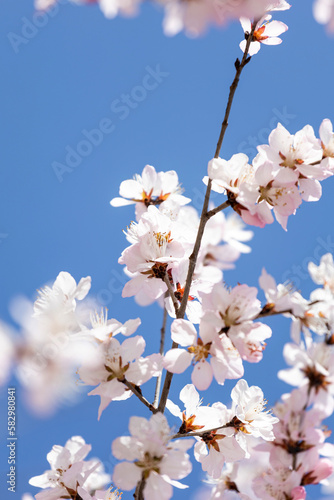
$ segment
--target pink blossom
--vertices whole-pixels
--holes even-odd
[[[124,249],[118,263],[126,265],[126,270],[132,279],[124,286],[122,294],[123,297],[129,297],[135,295],[141,303],[147,304],[159,298],[167,289],[164,279],[171,264],[179,261],[185,254],[185,248],[188,244],[184,239],[180,227],[177,222],[173,221],[168,217],[160,212],[156,207],[150,206],[145,214],[143,214],[138,224],[132,223],[127,233],[127,237],[132,245]]]
[[[261,43],[268,45],[279,45],[282,41],[278,36],[288,30],[288,26],[282,22],[278,21],[271,21],[272,17],[271,15],[267,15],[257,22],[255,29],[249,49],[248,54],[251,56],[255,54],[259,51],[261,47]],[[246,18],[241,18],[240,21],[243,29],[246,35],[251,34],[252,24],[250,20]],[[247,41],[243,40],[240,44],[240,47],[243,52],[245,51]]]
[[[112,453],[119,460],[125,460],[114,467],[113,481],[118,487],[126,491],[132,490],[141,479],[145,477],[145,485],[143,493],[145,500],[169,500],[172,496],[173,491],[172,486],[184,489],[188,487],[176,480],[185,478],[190,472],[192,468],[187,451],[193,444],[193,439],[170,440],[171,434],[166,418],[163,414],[157,413],[148,420],[141,417],[130,417],[129,429],[131,436],[120,437],[112,442]]]
[[[182,190],[179,184],[177,173],[175,171],[161,172],[156,172],[154,166],[146,165],[141,175],[136,174],[134,179],[121,182],[119,191],[121,198],[113,198],[110,203],[114,207],[136,204],[136,219],[139,220],[142,214],[146,212],[148,207],[152,205],[159,207],[160,210],[167,211],[169,207],[177,213],[178,209],[192,200],[181,195]],[[106,5],[111,0],[103,0]]]
[[[214,376],[219,384],[223,384],[226,378],[239,378],[243,373],[243,369],[241,359],[229,339],[225,336],[220,339],[215,329],[201,323],[200,327],[199,338],[193,325],[187,320],[178,319],[173,322],[171,329],[173,341],[188,349],[171,349],[165,354],[163,364],[166,369],[173,373],[182,373],[193,363],[193,368],[191,379],[196,388],[200,390],[206,390],[211,383]]]
[[[35,494],[36,500],[55,500],[59,498],[63,498],[72,497],[80,486],[90,493],[98,488],[102,487],[110,481],[110,476],[105,474],[101,463],[95,459],[88,461],[83,461],[91,449],[91,446],[86,444],[82,437],[76,435],[66,442],[65,448],[56,444],[47,456],[47,460],[51,466],[51,470],[46,471],[43,475],[37,476],[30,479],[29,484],[45,489],[45,491]]]
[[[145,347],[145,342],[142,336],[136,336],[127,339],[121,344],[116,338],[112,337],[107,341],[104,342],[96,348],[91,362],[83,365],[78,372],[81,379],[86,385],[97,385],[97,387],[88,394],[91,395],[99,395],[101,399],[98,415],[99,420],[104,409],[109,405],[112,400],[122,400],[130,397],[132,393],[122,382],[125,378],[132,384],[139,386],[154,376],[157,376],[161,370],[161,360],[159,354],[154,354],[145,358],[141,357]]]
[[[334,0],[315,0],[313,6],[313,10],[314,16],[317,22],[327,25],[328,31],[333,33],[334,29]]]

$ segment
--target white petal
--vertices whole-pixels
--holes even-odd
[[[201,361],[196,364],[194,368],[191,376],[191,380],[198,390],[206,390],[210,386],[213,377],[213,373],[211,365],[206,361]]]
[[[191,365],[192,355],[188,352],[182,349],[170,349],[164,357],[163,364],[164,368],[173,373],[182,373]]]
[[[197,337],[197,333],[195,328],[191,322],[186,320],[180,319],[176,319],[171,326],[171,336],[173,341],[183,346],[188,346],[193,345]]]
[[[122,490],[128,491],[134,489],[141,478],[141,471],[139,467],[132,463],[126,462],[118,464],[114,467],[113,480],[116,486]]]
[[[118,197],[114,197],[110,202],[110,205],[114,207],[118,207],[130,205],[135,203],[135,201],[122,198]]]

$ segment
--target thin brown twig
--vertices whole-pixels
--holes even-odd
[[[128,389],[132,391],[132,392],[145,406],[149,408],[149,410],[153,413],[157,413],[157,409],[142,395],[140,391],[137,390],[135,386],[126,379],[124,378],[121,382],[128,387]]]
[[[208,211],[212,180],[209,178],[204,201],[196,239],[193,251],[189,259],[189,265],[183,297],[180,306],[176,315],[177,318],[184,318],[192,280],[204,231],[206,224],[210,217],[208,217],[209,212]],[[215,153],[215,158],[219,157],[220,152],[227,127],[228,127],[228,121],[234,97],[239,81],[241,73],[246,64],[250,61],[248,54],[249,49],[257,23],[257,20],[253,22],[251,32],[248,37],[244,53],[241,62],[237,58],[235,65],[236,71],[234,79],[231,85],[227,104]],[[160,412],[164,412],[165,407],[172,379],[173,373],[167,372],[158,408]],[[227,204],[224,208],[228,206]]]
[[[143,492],[145,485],[146,481],[143,479],[139,482],[138,483],[135,492],[133,496],[135,500],[144,500]]]
[[[213,216],[219,212],[223,211],[225,209],[230,206],[230,202],[228,200],[213,209],[207,212],[206,217],[208,220]]]
[[[165,333],[166,329],[167,317],[168,316],[166,308],[164,304],[163,319],[163,321],[162,326],[160,332],[160,347],[159,352],[162,357],[164,353]],[[161,387],[162,375],[162,371],[157,378],[154,398],[153,405],[156,409],[158,407],[159,397]],[[168,296],[168,292],[167,291],[165,294],[165,300]]]
[[[229,424],[225,424],[222,426],[220,426],[205,430],[195,432],[183,433],[178,433],[172,436],[171,439],[189,438],[194,437],[202,437],[206,434],[212,433],[217,431],[221,429],[229,428],[232,426]]]
[[[169,296],[171,297],[174,307],[176,316],[178,315],[179,309],[179,304],[177,298],[175,297],[174,290],[170,281],[168,274],[166,272],[164,279],[165,284],[167,285]]]
[[[183,318],[185,313],[187,303],[190,291],[190,288],[200,248],[205,226],[210,217],[208,219],[208,208],[211,190],[212,180],[209,178],[204,201],[196,239],[193,251],[189,259],[189,264],[187,277],[183,296],[177,318]],[[231,85],[227,104],[216,149],[214,158],[218,158],[219,156],[226,130],[228,126],[228,121],[234,97],[240,78],[241,73],[243,69],[250,60],[248,53],[255,29],[257,21],[254,21],[252,25],[252,30],[248,37],[244,53],[241,62],[237,58],[235,65],[236,71],[234,79]],[[228,205],[223,204],[225,209],[228,206]]]

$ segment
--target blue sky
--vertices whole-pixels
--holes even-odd
[[[138,18],[106,20],[97,7],[79,7],[63,2],[56,11],[44,18],[45,25],[32,30],[33,10],[32,0],[1,0],[1,104],[2,128],[0,153],[2,157],[0,209],[0,274],[2,294],[0,318],[14,325],[9,312],[11,301],[20,294],[35,299],[36,289],[55,278],[60,271],[67,270],[78,280],[83,276],[92,275],[92,293],[109,308],[109,315],[123,321],[140,315],[143,324],[140,331],[148,341],[157,344],[162,312],[157,306],[141,309],[130,299],[120,298],[124,277],[117,260],[126,244],[122,231],[133,217],[132,208],[112,209],[108,203],[117,194],[120,182],[142,171],[145,164],[154,165],[157,170],[176,170],[188,197],[193,198],[196,208],[200,208],[204,188],[201,180],[214,153],[229,87],[234,75],[234,60],[242,54],[238,45],[244,35],[238,22],[221,31],[214,29],[199,39],[191,40],[181,34],[173,38],[164,37],[161,26],[161,12],[145,4]],[[264,47],[245,69],[233,106],[230,122],[221,154],[227,159],[236,152],[244,152],[252,158],[256,153],[255,146],[266,142],[271,125],[279,120],[293,133],[310,123],[317,132],[323,118],[334,120],[333,69],[334,40],[313,20],[310,2],[294,1],[290,11],[280,13],[275,17],[290,25],[279,47]],[[332,193],[334,178],[323,182],[323,196],[318,203],[305,203],[289,221],[287,234],[276,223],[261,230],[255,229],[251,255],[242,255],[235,270],[225,273],[225,279],[232,287],[238,282],[256,285],[263,266],[279,281],[292,280],[307,298],[313,284],[306,276],[307,262],[333,250],[334,242]],[[54,443],[63,445],[71,435],[81,434],[110,471],[115,462],[110,453],[110,443],[118,435],[126,432],[129,412],[148,416],[135,400],[112,404],[97,423],[98,398],[83,397],[77,405],[64,406],[52,419],[39,420],[24,407],[23,396],[18,387],[18,478],[16,498],[26,491],[37,492],[26,483],[30,477],[41,473],[47,468],[46,455]],[[247,367],[246,378],[252,383],[260,385],[271,405],[289,388],[276,380],[276,372],[283,366],[282,347],[289,337],[289,322],[276,317],[270,324],[274,333],[261,364]],[[212,388],[205,397],[205,402],[228,401],[232,384]],[[80,153],[61,176],[58,164],[66,164],[66,155],[78,149]],[[191,498],[199,485],[200,469],[196,466],[187,498]],[[87,149],[81,143],[98,127],[104,132],[93,136],[96,144]],[[1,469],[6,470],[6,449],[2,439]],[[189,374],[171,390],[174,397],[189,378]],[[133,95],[132,100],[120,109],[123,94]],[[5,391],[1,393],[1,418],[5,413]],[[175,498],[185,498],[184,493],[175,492]],[[12,498],[5,488],[2,498]]]

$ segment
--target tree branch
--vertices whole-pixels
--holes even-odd
[[[145,485],[146,481],[143,479],[139,482],[138,483],[135,492],[133,496],[135,500],[144,500],[143,492]]]
[[[159,352],[162,357],[164,353],[165,333],[168,313],[164,304],[163,318],[163,321],[162,326],[160,332],[161,332],[160,339],[160,347]],[[162,371],[157,378],[154,398],[153,405],[156,409],[158,406],[159,396],[160,392],[162,376]],[[168,296],[168,292],[167,291],[165,294],[165,300]]]
[[[178,315],[179,309],[179,305],[178,301],[175,296],[174,291],[174,290],[169,279],[168,273],[166,273],[164,279],[165,284],[167,285],[169,296],[171,297],[174,307],[176,316]]]
[[[217,431],[221,429],[229,428],[232,426],[228,424],[224,424],[223,426],[213,427],[215,428],[189,433],[178,433],[172,436],[171,439],[189,438],[194,437],[203,437],[203,435],[212,433]]]
[[[208,210],[209,201],[210,197],[212,180],[209,178],[204,201],[196,239],[193,251],[189,259],[189,264],[187,277],[182,300],[175,317],[179,318],[184,318],[192,280],[197,260],[206,223],[212,215]],[[252,23],[252,29],[247,41],[244,54],[241,62],[237,58],[235,65],[236,71],[234,79],[231,85],[227,104],[215,153],[215,158],[218,158],[222,145],[225,133],[228,125],[228,121],[233,101],[234,95],[238,85],[241,73],[246,64],[250,61],[250,57],[248,57],[248,53],[250,45],[257,22],[257,20]],[[173,374],[167,371],[160,401],[158,408],[160,412],[164,412],[166,402],[173,375]],[[220,210],[223,210],[223,206],[219,206]],[[226,201],[223,205],[225,206]]]
[[[124,379],[120,381],[129,388],[128,389],[132,391],[135,396],[147,407],[148,407],[150,411],[154,414],[155,412],[156,414],[158,410],[150,403],[149,402],[134,385],[124,378]]]
[[[208,220],[213,216],[219,212],[224,210],[226,208],[230,206],[230,202],[228,200],[213,209],[207,212],[206,216]]]
[[[211,190],[212,180],[209,178],[204,201],[196,240],[193,251],[189,259],[189,264],[187,277],[183,296],[177,317],[179,318],[183,318],[185,313],[187,301],[189,296],[190,288],[200,248],[205,226],[210,217],[208,217],[208,208]],[[251,32],[248,37],[244,53],[241,62],[237,59],[235,63],[236,73],[233,81],[231,85],[227,104],[216,149],[214,158],[218,158],[219,156],[226,130],[228,126],[228,121],[234,97],[240,78],[243,69],[250,60],[248,53],[257,22],[257,20],[253,22]]]

